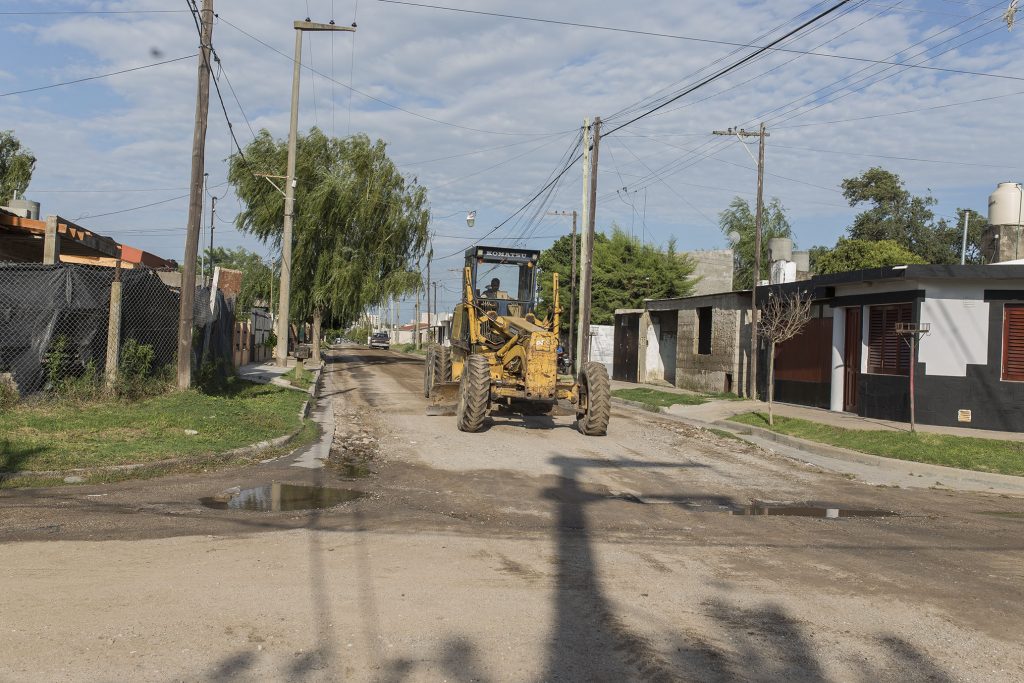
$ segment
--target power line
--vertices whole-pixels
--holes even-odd
[[[1024,95],[1024,90],[1010,93],[944,104],[914,109],[842,119],[789,125],[790,126],[776,126],[775,130],[791,129],[823,125],[830,125],[881,118],[941,109],[994,100],[1020,95]]]
[[[1016,169],[1022,166],[990,164],[911,157],[895,156],[872,153],[843,151],[773,144],[771,149],[783,149],[814,152],[818,153],[886,159],[905,161],[973,167]]]
[[[29,93],[100,79],[142,70],[189,59],[196,56],[196,53],[185,56],[121,70],[49,85],[14,91],[0,93],[0,97]]]
[[[761,51],[771,51],[782,52],[875,64],[902,66],[914,66],[895,62],[850,56],[799,50],[791,48],[773,47],[784,39],[775,40],[765,46],[753,44],[647,31],[573,22],[457,8],[453,8],[410,2],[403,0],[378,0],[378,2],[424,8],[518,20],[640,35],[650,37],[657,37],[744,48],[755,48]],[[1024,77],[927,66],[915,66],[923,69],[995,78],[1024,81]],[[825,15],[821,14],[810,21],[815,21]],[[824,14],[828,14],[839,7],[835,7]]]
[[[344,83],[339,82],[323,73],[315,70],[306,64],[300,64],[301,68],[307,69],[323,78],[343,87],[366,98],[377,102],[392,109],[438,124],[475,132],[496,135],[521,136],[531,136],[540,137],[567,133],[573,130],[536,132],[536,133],[497,131],[476,128],[453,123],[425,115],[405,108],[364,92]],[[222,22],[291,62],[295,59],[281,51],[252,34],[225,19],[220,14],[215,14]]]
[[[12,16],[75,15],[117,15],[140,14],[161,14],[184,13],[190,10],[48,10],[50,11],[0,11],[0,15]]]

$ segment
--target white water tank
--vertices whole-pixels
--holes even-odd
[[[989,197],[988,212],[988,221],[990,225],[1020,225],[1022,221],[1022,197],[1024,197],[1024,190],[1019,183],[1011,182],[1001,182]]]
[[[796,265],[797,272],[809,272],[810,268],[810,255],[809,251],[803,250],[801,251],[793,251],[793,260]]]
[[[769,260],[772,262],[781,261],[792,261],[792,249],[793,243],[791,239],[787,238],[769,238],[768,243]]]

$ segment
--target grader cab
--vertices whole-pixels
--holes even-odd
[[[567,375],[558,376],[559,321],[558,274],[552,273],[554,294],[548,317],[539,317],[536,308],[538,251],[476,246],[466,251],[462,285],[463,299],[455,308],[452,322],[451,348],[435,345],[428,348],[424,377],[424,393],[432,402],[430,414],[446,414],[454,407],[458,429],[468,432],[480,431],[490,408],[497,403],[532,413],[551,411],[561,398],[575,404],[578,430],[585,435],[605,435],[610,415],[610,385],[605,365],[592,362],[584,363],[576,380]]]

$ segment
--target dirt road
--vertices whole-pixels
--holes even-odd
[[[1024,680],[1024,500],[996,496],[872,487],[801,465],[751,446],[642,412],[616,409],[607,437],[585,437],[573,430],[573,417],[494,415],[483,434],[460,434],[451,417],[425,417],[420,362],[388,351],[333,351],[322,402],[335,412],[335,455],[369,456],[370,476],[344,480],[353,471],[294,467],[295,456],[245,469],[121,484],[0,493],[0,633],[0,681],[76,680],[637,681],[959,681]],[[365,491],[362,499],[319,512],[258,512],[206,509],[198,500],[232,486],[251,487],[272,481],[325,484]],[[895,511],[893,516],[828,519],[738,514],[752,501],[821,502],[828,508]]]

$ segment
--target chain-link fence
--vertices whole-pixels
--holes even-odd
[[[0,380],[8,387],[15,387],[21,396],[80,388],[113,388],[129,374],[133,380],[171,380],[175,369],[180,298],[179,290],[164,283],[157,272],[143,267],[124,269],[63,263],[56,265],[0,262]],[[218,290],[211,306],[210,288],[199,288],[196,292],[193,363],[194,373],[204,366],[216,368],[220,377],[231,372],[231,343],[233,308]]]

